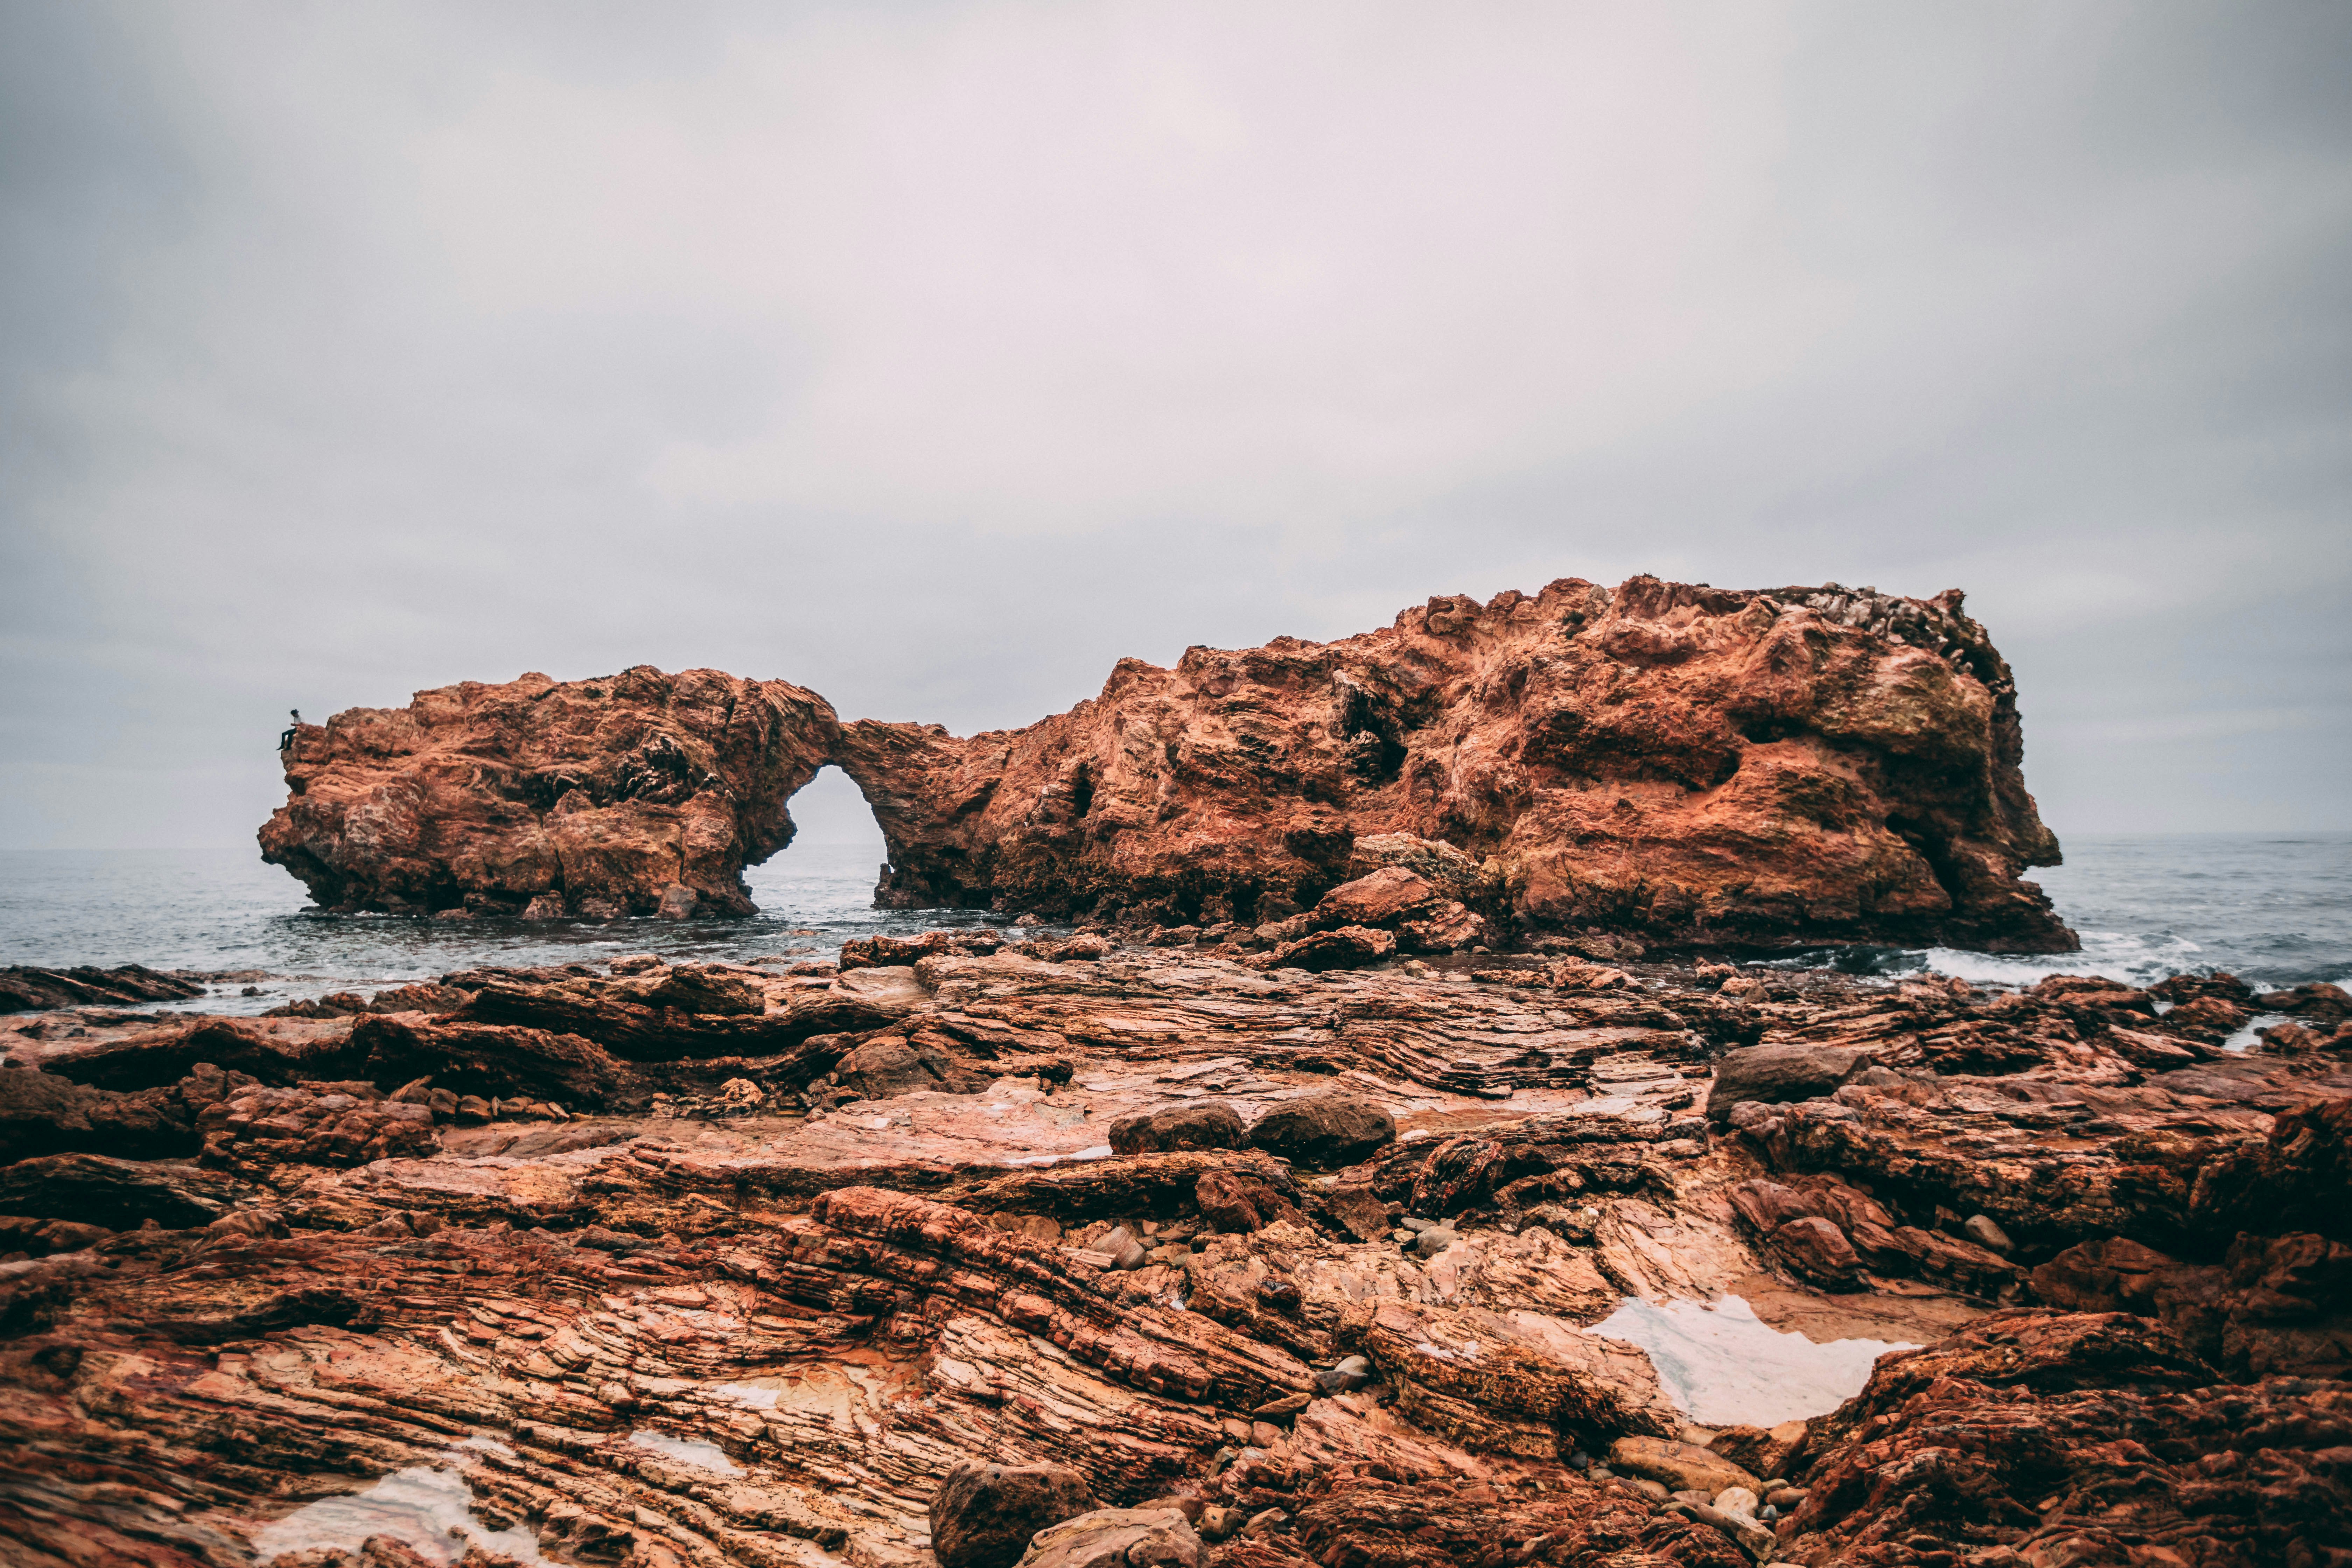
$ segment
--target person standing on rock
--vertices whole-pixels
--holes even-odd
[[[289,710],[289,725],[281,735],[278,748],[281,753],[289,749],[302,723],[298,709]]]

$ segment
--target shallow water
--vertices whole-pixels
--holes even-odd
[[[746,875],[761,913],[740,921],[434,921],[310,914],[300,884],[248,851],[0,851],[0,964],[142,963],[161,969],[266,972],[255,997],[242,996],[242,984],[190,1005],[249,1012],[338,989],[371,990],[474,966],[593,961],[645,950],[673,957],[743,961],[772,954],[829,958],[849,938],[999,919],[973,911],[880,911],[870,907],[882,847],[875,842],[796,845]],[[2069,839],[2066,865],[2035,873],[2085,944],[2082,953],[2025,958],[1944,950],[1856,949],[1790,958],[1889,975],[1931,970],[1979,981],[2027,984],[2051,973],[2096,973],[2142,984],[2176,970],[2229,970],[2264,987],[2352,979],[2352,833]]]
[[[152,968],[263,972],[256,996],[244,996],[242,982],[183,1005],[211,1011],[257,1012],[291,999],[346,989],[367,991],[478,966],[594,962],[646,951],[669,958],[743,961],[773,954],[829,959],[851,938],[992,921],[982,911],[877,911],[870,903],[882,853],[877,844],[796,846],[746,875],[761,913],[740,921],[437,921],[375,916],[339,917],[310,912],[303,889],[289,875],[245,851],[0,851],[0,963],[50,965],[142,963]]]
[[[1781,1333],[1760,1321],[1742,1297],[1728,1294],[1712,1304],[1681,1300],[1660,1306],[1631,1298],[1591,1331],[1637,1345],[1648,1352],[1669,1399],[1696,1423],[1714,1426],[1743,1424],[1763,1427],[1831,1412],[1862,1390],[1877,1358],[1890,1351],[1915,1348],[1907,1343],[1855,1339],[1816,1343],[1800,1333]]]
[[[520,1526],[492,1531],[473,1518],[471,1489],[458,1468],[415,1466],[393,1472],[362,1492],[316,1500],[262,1529],[253,1539],[256,1563],[265,1564],[282,1554],[330,1547],[355,1552],[370,1535],[393,1536],[435,1564],[454,1563],[470,1543],[529,1564],[543,1563],[534,1534]]]

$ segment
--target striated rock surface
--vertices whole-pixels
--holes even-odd
[[[885,901],[1142,915],[1161,924],[1279,919],[1363,871],[1358,843],[1384,840],[1380,860],[1428,876],[1458,851],[1454,900],[1534,924],[1615,926],[1682,942],[1890,941],[2018,951],[2069,951],[2076,944],[2021,871],[2059,856],[2021,781],[2022,732],[2010,669],[1954,592],[1926,602],[1835,587],[1734,592],[1637,577],[1612,590],[1573,578],[1491,600],[1434,599],[1381,630],[1323,645],[1286,638],[1245,650],[1190,649],[1172,669],[1123,660],[1097,699],[1023,730],[958,739],[933,726],[859,722],[844,728],[839,763],[864,785],[891,847]]]
[[[1532,595],[1433,599],[1380,630],[1323,645],[1286,638],[1249,650],[1190,649],[1172,669],[1122,660],[1097,698],[1021,730],[959,738],[932,724],[838,721],[823,698],[787,683],[645,668],[562,685],[539,676],[421,692],[405,710],[355,710],[298,731],[285,759],[291,799],[261,831],[265,858],[293,871],[325,908],[444,915],[729,914],[750,909],[740,873],[790,840],[785,799],[829,762],[857,781],[888,844],[878,903],[1028,910],[1121,924],[1262,932],[1276,963],[1318,970],[1486,946],[1522,930],[1632,932],[1654,944],[1775,944],[1867,941],[2041,952],[2076,946],[2023,870],[2059,858],[2021,779],[2022,733],[2011,673],[1955,591],[1924,602],[1835,586],[1735,592],[1636,577],[1612,589],[1566,578]],[[880,948],[859,962],[904,962]]]
[[[16,1127],[55,1106],[79,1145],[0,1157],[0,1561],[34,1568],[497,1568],[539,1561],[586,1568],[923,1568],[953,1562],[1737,1568],[1756,1563],[2253,1567],[2352,1553],[2352,1362],[2342,1177],[2352,1140],[2352,1065],[2341,1046],[2224,1053],[2137,988],[2084,980],[2021,992],[1626,960],[1613,985],[1553,984],[1555,965],[1265,971],[1226,950],[1101,944],[1082,963],[1015,942],[824,973],[643,961],[446,974],[423,1009],[244,1021],[122,1019],[67,1037],[32,1019],[0,1022]],[[1708,1363],[1599,1331],[1633,1299],[1660,1308],[1731,1292],[1778,1331],[1912,1343],[1808,1406],[1698,1426],[1684,1403]],[[1863,1068],[1706,1112],[1718,1064],[1755,1046],[1858,1053]]]
[[[827,760],[838,725],[824,699],[783,681],[751,681],[704,669],[670,675],[641,666],[605,679],[560,683],[534,674],[499,686],[472,682],[417,693],[405,709],[345,710],[322,726],[300,726],[284,757],[290,798],[259,831],[264,859],[292,871],[322,908],[421,914],[575,915],[749,913],[752,908],[740,872],[786,845],[794,831],[784,804]]]

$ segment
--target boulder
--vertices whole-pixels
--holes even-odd
[[[1770,1233],[1769,1247],[1784,1263],[1803,1279],[1832,1289],[1851,1289],[1858,1287],[1862,1263],[1845,1233],[1832,1222],[1822,1216],[1803,1216],[1788,1221]]]
[[[665,977],[646,991],[643,999],[647,1005],[692,1014],[713,1016],[755,1016],[765,1012],[766,1003],[763,990],[746,979],[716,972],[696,965],[680,965],[671,968]]]
[[[1359,1162],[1395,1139],[1394,1120],[1386,1110],[1360,1094],[1328,1092],[1278,1105],[1248,1128],[1248,1144],[1301,1165],[1332,1167]]]
[[[2283,1012],[2323,1022],[2340,1022],[2352,1018],[2352,994],[2333,983],[2315,982],[2298,985],[2289,990],[2261,994],[2257,1005],[2265,1011]]]
[[[1020,1562],[1037,1531],[1096,1510],[1097,1502],[1078,1471],[1051,1463],[1013,1466],[968,1461],[950,1468],[933,1498],[929,1510],[932,1552],[941,1568],[1008,1568]]]
[[[845,942],[840,951],[838,967],[843,973],[873,967],[911,966],[929,957],[943,954],[984,956],[997,952],[1003,945],[1003,937],[992,929],[949,928],[928,931],[913,937],[880,935]]]
[[[1180,1509],[1098,1509],[1040,1531],[1019,1563],[1022,1568],[1205,1568],[1210,1559],[1205,1546]]]
[[[1166,1151],[1238,1148],[1244,1146],[1245,1131],[1240,1116],[1230,1104],[1222,1100],[1200,1100],[1120,1119],[1111,1123],[1107,1139],[1114,1152],[1123,1155]]]
[[[1402,951],[1425,953],[1453,952],[1484,944],[1492,939],[1486,921],[1457,901],[1446,901],[1423,918],[1404,921],[1396,927]]]
[[[1826,1045],[1790,1044],[1748,1047],[1727,1051],[1717,1063],[1715,1079],[1706,1105],[1706,1116],[1719,1126],[1729,1120],[1733,1108],[1745,1102],[1780,1103],[1825,1097],[1857,1078],[1873,1064],[1874,1053],[1865,1048]]]
[[[1326,930],[1347,926],[1391,927],[1402,921],[1431,912],[1442,900],[1438,890],[1427,880],[1405,868],[1391,866],[1343,884],[1326,893],[1310,912],[1312,923]]]
[[[1317,971],[1369,967],[1396,955],[1397,937],[1389,931],[1351,925],[1313,933],[1282,943],[1255,963],[1258,967],[1273,969],[1290,968]]]
[[[369,1015],[360,1018],[352,1030],[352,1048],[362,1057],[364,1074],[379,1086],[402,1085],[424,1077],[460,1097],[548,1099],[570,1106],[604,1107],[642,1101],[652,1090],[637,1068],[616,1059],[588,1038],[536,1028],[430,1019],[415,1015]]]
[[[1802,1443],[1807,1428],[1803,1420],[1790,1420],[1768,1429],[1738,1424],[1720,1430],[1705,1445],[1710,1451],[1735,1467],[1759,1477],[1773,1478],[1785,1475],[1789,1462]]]
[[[1675,1438],[1630,1435],[1617,1438],[1607,1450],[1606,1461],[1614,1471],[1657,1481],[1672,1491],[1702,1491],[1711,1497],[1729,1487],[1757,1489],[1759,1479],[1706,1447]]]
[[[893,1036],[866,1042],[839,1059],[834,1073],[841,1088],[864,1098],[877,1100],[917,1092],[974,1093],[986,1088],[987,1077],[973,1072],[936,1048]]]
[[[1203,1219],[1215,1230],[1226,1234],[1251,1234],[1278,1221],[1306,1222],[1297,1206],[1270,1182],[1249,1172],[1220,1169],[1203,1173],[1195,1184],[1194,1199]]]
[[[1370,1184],[1342,1183],[1336,1185],[1310,1190],[1307,1198],[1315,1216],[1359,1241],[1370,1242],[1384,1237],[1391,1227],[1390,1205],[1379,1198]]]

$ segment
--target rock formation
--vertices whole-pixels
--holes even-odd
[[[1096,946],[1069,963],[1014,942],[866,965],[580,964],[446,974],[422,1009],[247,1020],[47,1014],[0,1022],[0,1122],[21,1134],[0,1156],[0,1561],[32,1568],[442,1568],[1137,1563],[1744,1568],[1755,1563],[2260,1567],[2352,1554],[2352,1030],[2315,990],[2286,1050],[2221,1051],[2194,1000],[2236,994],[2226,976],[2142,988],[2063,976],[2022,992],[1623,959],[1626,968],[1488,957],[1358,971],[1254,967],[1234,946]],[[1594,1329],[1627,1301],[1708,1300],[1730,1290],[1777,1330],[1919,1344],[1882,1357],[1852,1399],[1703,1426],[1704,1360],[1663,1381],[1645,1352]]]
[[[672,676],[642,666],[608,678],[560,684],[536,673],[499,686],[470,682],[418,693],[404,710],[352,710],[298,731],[284,757],[290,798],[259,831],[264,859],[289,869],[324,909],[422,914],[579,915],[749,913],[753,909],[740,872],[787,845],[794,830],[784,803],[824,764],[839,728],[832,708],[813,693],[782,681],[751,681],[704,669]]]
[[[1174,927],[1278,923],[1353,879],[1400,867],[1435,889],[1403,945],[1444,952],[1509,929],[1612,928],[1655,942],[1732,945],[1860,941],[1951,944],[1994,951],[2069,951],[2075,942],[2021,871],[2059,855],[2021,781],[2022,735],[2011,671],[1953,592],[1925,602],[1835,587],[1733,592],[1636,577],[1612,590],[1573,578],[1491,600],[1434,599],[1383,629],[1323,645],[1286,638],[1245,651],[1192,648],[1171,669],[1122,660],[1097,699],[1021,730],[956,738],[936,725],[838,722],[824,699],[782,682],[637,668],[608,679],[556,684],[542,677],[422,692],[404,710],[354,710],[298,733],[287,757],[291,800],[261,832],[266,858],[292,869],[326,908],[533,915],[744,912],[740,870],[789,841],[785,798],[829,762],[860,784],[888,844],[878,902],[905,907],[987,907]],[[1339,921],[1296,937],[1311,963],[1385,942]]]
[[[1923,602],[1836,587],[1741,593],[1635,578],[1612,591],[1574,578],[1481,605],[1458,596],[1402,612],[1391,627],[1324,645],[1286,638],[1246,651],[1191,648],[1171,670],[1123,660],[1097,700],[1020,731],[957,739],[934,727],[860,722],[844,728],[840,764],[864,785],[891,847],[883,897],[901,902],[1110,913],[1141,909],[1159,924],[1276,919],[1391,858],[1456,858],[1466,901],[1540,926],[1601,925],[1694,942],[1884,941],[2063,952],[2075,943],[2021,871],[2058,855],[2021,783],[2022,735],[2011,672],[1954,592]]]

